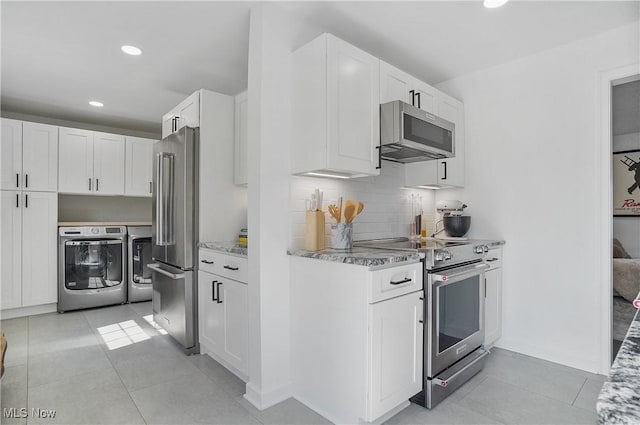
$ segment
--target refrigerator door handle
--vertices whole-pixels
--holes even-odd
[[[174,178],[175,156],[173,153],[161,152],[156,155],[156,191],[157,195],[156,204],[156,244],[162,246],[172,245],[175,244],[174,238],[174,219],[173,215],[174,193]]]
[[[185,275],[184,273],[178,273],[178,274],[167,272],[169,271],[164,270],[157,264],[148,264],[147,267],[153,271],[157,272],[174,280],[177,280],[184,279]]]

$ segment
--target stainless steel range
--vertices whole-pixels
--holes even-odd
[[[468,240],[443,240],[430,238],[421,242],[412,242],[405,238],[364,241],[354,243],[355,246],[393,250],[420,252],[424,254],[424,289],[426,297],[424,301],[424,317],[428,319],[424,327],[423,391],[412,398],[412,401],[425,407],[432,408],[481,370],[489,352],[483,347],[484,333],[485,270],[489,267],[484,260],[492,242]]]

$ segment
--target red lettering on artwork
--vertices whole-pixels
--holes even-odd
[[[640,207],[640,202],[637,202],[633,199],[625,199],[627,200],[623,201],[622,208],[631,208]]]

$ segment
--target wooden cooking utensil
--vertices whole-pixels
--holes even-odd
[[[349,203],[349,201],[347,201],[344,211],[345,222],[350,224],[355,217],[356,208],[356,204],[354,203]]]
[[[363,211],[364,205],[362,202],[358,202],[358,208],[357,206],[356,216],[358,215]]]
[[[330,214],[337,222],[338,223],[340,223],[341,220],[337,205],[332,204],[328,206],[328,210]]]

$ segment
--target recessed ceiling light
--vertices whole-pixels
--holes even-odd
[[[122,51],[127,54],[137,56],[142,54],[142,50],[139,48],[135,46],[129,45],[124,45],[120,47]]]
[[[102,107],[105,105],[101,102],[97,101],[91,101],[88,103],[92,106],[97,107]]]
[[[484,7],[489,8],[496,8],[502,6],[508,2],[508,0],[484,0],[483,5],[484,3]]]

